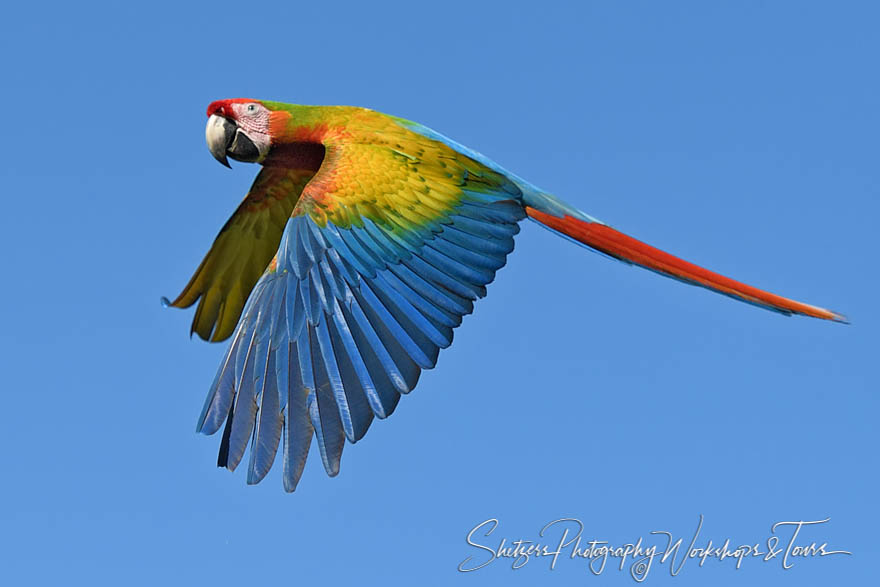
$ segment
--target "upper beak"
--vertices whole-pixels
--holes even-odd
[[[212,155],[223,165],[231,167],[228,162],[227,155],[231,156],[233,159],[245,162],[258,162],[263,155],[252,139],[240,128],[236,125],[234,121],[213,113],[208,120],[206,128],[206,141]]]
[[[208,119],[206,130],[206,141],[210,151],[214,158],[224,165],[231,168],[228,162],[226,153],[234,138],[237,126],[226,118],[213,114]]]

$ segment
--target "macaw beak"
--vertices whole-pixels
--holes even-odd
[[[234,121],[213,113],[208,120],[206,128],[206,141],[209,149],[214,158],[227,167],[231,167],[228,162],[227,155],[238,161],[247,162],[257,162],[261,156],[260,152],[254,141],[249,138],[245,132],[236,125]]]

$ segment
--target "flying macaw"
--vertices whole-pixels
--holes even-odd
[[[279,444],[283,447],[283,485],[287,492],[297,488],[314,434],[326,473],[337,475],[344,444],[362,439],[374,417],[387,418],[403,395],[415,387],[421,371],[435,367],[439,350],[450,345],[457,327],[512,252],[519,222],[528,218],[561,235],[611,257],[787,315],[797,314],[844,322],[841,314],[762,291],[682,260],[624,234],[552,196],[485,157],[418,123],[359,107],[297,105],[250,99],[225,99],[209,104],[206,134],[208,149],[219,162],[229,167],[228,158],[263,165],[247,195],[220,232],[195,274],[171,306],[184,309],[198,302],[191,330],[207,341],[233,339],[213,381],[196,429],[212,435],[225,423],[217,465],[235,470],[251,442],[247,483],[259,483],[272,467]]]

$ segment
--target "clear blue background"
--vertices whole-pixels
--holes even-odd
[[[622,544],[664,529],[689,540],[700,514],[706,515],[701,541],[764,542],[776,520],[832,520],[803,536],[855,554],[800,561],[789,572],[772,562],[688,564],[676,579],[657,565],[647,580],[654,584],[866,584],[874,580],[877,530],[878,133],[878,10],[873,2],[701,2],[479,3],[424,3],[140,3],[135,6],[20,2],[5,7],[0,32],[2,106],[0,243],[3,252],[2,406],[0,432],[0,581],[4,584],[269,584],[506,585],[633,584],[626,573],[610,568],[598,579],[579,561],[535,561],[515,572],[505,560],[468,575],[455,569],[468,555],[483,556],[464,542],[469,529],[489,517],[501,520],[494,537],[535,539],[544,523],[567,515],[583,519],[589,536]],[[340,476],[329,479],[313,453],[296,494],[283,494],[278,468],[259,487],[214,466],[219,438],[197,436],[192,429],[224,347],[187,338],[191,313],[161,309],[159,296],[178,294],[257,171],[254,166],[219,167],[203,145],[204,107],[214,99],[239,96],[305,103],[362,105],[420,121],[490,156],[509,169],[637,237],[749,283],[849,314],[853,326],[783,317],[592,255],[527,222],[510,261],[439,361],[388,421],[376,422],[363,442],[346,449]]]

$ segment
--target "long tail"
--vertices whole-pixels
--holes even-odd
[[[701,286],[749,303],[788,315],[797,314],[846,323],[847,319],[842,315],[827,309],[802,303],[755,288],[690,263],[622,233],[546,194],[531,195],[525,199],[527,215],[535,221],[582,244],[613,257],[695,285]]]

